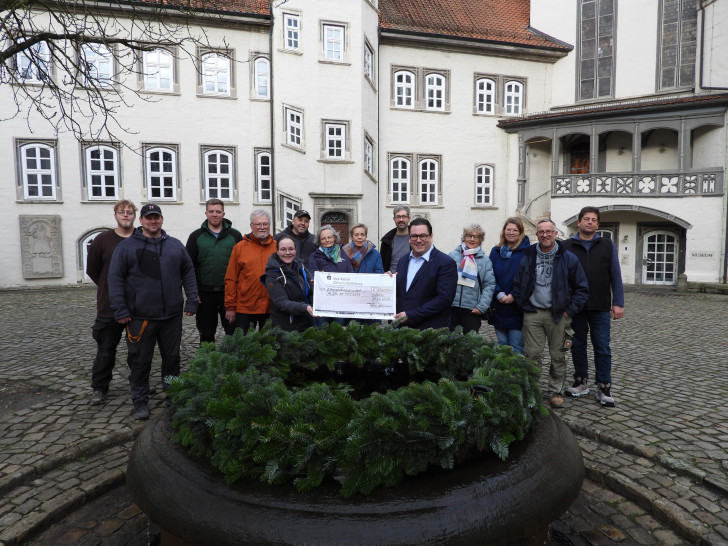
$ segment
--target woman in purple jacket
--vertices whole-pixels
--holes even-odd
[[[339,234],[331,225],[328,224],[321,227],[318,231],[317,242],[318,246],[317,250],[310,255],[308,262],[308,268],[313,272],[319,271],[324,272],[347,273],[353,273],[355,272],[349,258],[346,253],[342,251],[341,240]],[[323,326],[333,321],[344,325],[344,319],[340,318],[322,317],[316,317],[315,322],[316,326]]]

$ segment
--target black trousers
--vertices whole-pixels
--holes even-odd
[[[127,325],[127,335],[126,339],[129,357],[131,395],[133,404],[142,402],[147,404],[149,396],[149,378],[155,345],[158,345],[162,361],[161,370],[163,385],[168,382],[167,377],[180,375],[180,347],[182,331],[182,314],[178,315],[164,320],[148,320],[146,326],[142,332],[144,320],[140,319],[133,319]]]
[[[242,329],[244,333],[247,333],[250,328],[256,329],[255,328],[261,329],[265,323],[269,318],[269,314],[251,314],[237,313],[234,327]]]
[[[225,295],[223,291],[214,292],[206,291],[199,291],[200,302],[196,316],[196,325],[200,335],[200,342],[214,342],[215,340],[219,316],[221,325],[227,335],[232,335],[236,326],[228,322],[225,317],[226,310],[224,304]]]
[[[97,317],[92,328],[92,335],[97,344],[97,350],[92,369],[92,380],[91,385],[93,389],[99,389],[107,392],[112,379],[116,358],[117,347],[124,331],[124,326],[120,324],[112,318]]]
[[[454,330],[458,326],[462,326],[464,335],[472,331],[478,332],[482,324],[482,316],[473,314],[472,309],[468,309],[456,307],[451,307],[450,331]]]

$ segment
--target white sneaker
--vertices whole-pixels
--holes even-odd
[[[572,386],[566,389],[565,392],[568,395],[572,397],[578,397],[589,394],[590,390],[587,384],[587,378],[576,377]]]
[[[610,394],[611,383],[598,383],[595,397],[598,402],[603,406],[608,407],[615,407],[615,402],[614,398]]]

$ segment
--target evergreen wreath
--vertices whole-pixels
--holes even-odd
[[[351,322],[346,328],[334,323],[325,328],[310,328],[303,332],[287,332],[267,326],[260,331],[227,335],[217,348],[211,343],[204,343],[186,373],[172,380],[168,393],[177,408],[173,417],[176,441],[187,447],[193,456],[207,458],[229,483],[248,476],[274,485],[291,481],[299,491],[309,491],[328,479],[339,480],[344,498],[392,485],[437,466],[448,470],[468,459],[486,457],[488,450],[505,461],[510,443],[521,440],[546,410],[541,403],[538,367],[506,347],[495,346],[474,333],[464,335],[459,331],[372,326]],[[389,375],[413,378],[408,384],[356,400],[349,385],[326,381],[310,381],[324,372],[342,373],[342,362],[356,373],[382,369]]]

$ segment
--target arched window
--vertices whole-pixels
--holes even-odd
[[[255,89],[254,94],[255,98],[264,99],[270,98],[269,92],[270,80],[270,63],[268,59],[261,57],[255,59],[254,64],[254,75]]]
[[[481,206],[493,206],[493,167],[486,165],[481,165],[476,168],[475,185],[475,204]]]
[[[176,200],[177,194],[177,152],[171,148],[154,147],[145,150],[146,176],[146,180],[149,200]]]
[[[426,109],[430,110],[443,111],[445,108],[445,78],[439,74],[428,74],[425,79],[426,105]]]
[[[523,83],[516,81],[509,81],[505,83],[505,114],[511,116],[522,115],[523,93]]]
[[[56,200],[56,165],[55,150],[51,146],[40,143],[30,143],[23,145],[20,149],[21,175],[25,199],[31,199]]]
[[[414,73],[407,71],[399,71],[394,74],[395,82],[395,106],[402,108],[414,108],[414,92],[415,88],[414,83]]]
[[[409,203],[410,184],[411,176],[410,160],[400,157],[390,159],[391,200],[392,204],[405,204]]]
[[[419,182],[420,202],[424,205],[436,205],[438,202],[439,186],[439,165],[437,161],[433,159],[425,159],[419,162]]]
[[[224,150],[211,150],[204,153],[204,170],[205,200],[216,198],[225,201],[229,201],[233,199],[233,154]]]
[[[150,51],[145,51],[143,54],[144,89],[151,91],[172,91],[174,82],[174,58],[170,51],[163,49],[157,49]]]
[[[217,95],[230,96],[231,67],[231,62],[229,57],[215,52],[211,52],[202,56],[202,90],[204,95]]]
[[[481,78],[476,81],[476,112],[482,114],[494,114],[495,110],[496,91],[496,85],[494,80],[487,78]]]
[[[118,150],[110,146],[102,145],[94,145],[85,148],[85,160],[86,182],[89,200],[110,200],[117,199],[119,195],[119,173]]]

